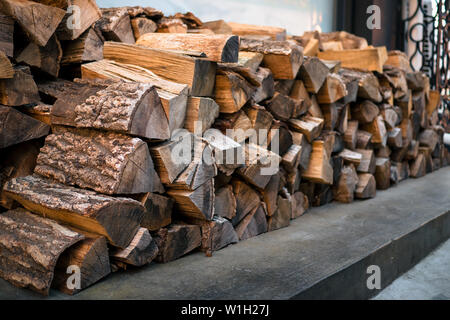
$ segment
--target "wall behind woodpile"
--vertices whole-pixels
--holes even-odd
[[[302,35],[304,31],[308,31],[317,29],[327,32],[333,31],[334,25],[334,13],[336,0],[222,0],[218,1],[204,0],[125,0],[120,1],[114,0],[97,0],[97,4],[101,7],[128,6],[140,5],[141,6],[150,6],[163,11],[167,15],[173,14],[177,12],[185,12],[189,11],[193,12],[203,21],[223,19],[229,21],[261,25],[268,25],[286,28],[289,33]]]

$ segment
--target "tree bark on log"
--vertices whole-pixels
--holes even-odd
[[[100,235],[105,236],[112,245],[124,248],[130,243],[138,229],[144,214],[144,208],[139,202],[126,198],[115,198],[95,193],[91,191],[70,187],[35,176],[28,176],[21,178],[15,178],[5,184],[4,191],[6,196],[18,202],[28,210],[76,228]]]
[[[0,259],[0,277],[19,287],[29,288],[44,295],[48,295],[51,284],[54,274],[54,270],[61,253],[69,247],[82,240],[84,236],[58,224],[51,220],[34,215],[22,209],[17,209],[0,214],[0,249],[2,253]]]
[[[107,133],[85,129],[74,129],[66,127],[53,127],[53,133],[46,138],[46,142],[39,155],[35,172],[45,177],[54,179],[62,183],[83,188],[89,188],[104,194],[131,194],[163,191],[163,187],[155,170],[146,143],[139,139],[112,132]]]

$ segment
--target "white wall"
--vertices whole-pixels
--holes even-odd
[[[265,25],[278,26],[286,28],[289,34],[301,35],[304,31],[319,29],[325,32],[333,31],[334,21],[333,17],[334,15],[335,0],[218,0],[109,0],[97,0],[97,4],[101,7],[128,6],[138,5],[143,6],[149,6],[163,11],[167,16],[179,12],[184,12],[191,11],[204,21],[222,19],[235,22]]]

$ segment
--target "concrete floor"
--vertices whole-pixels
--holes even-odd
[[[115,273],[91,287],[72,297],[52,289],[49,297],[44,297],[25,289],[16,288],[0,278],[0,299],[243,299],[367,299],[379,292],[367,288],[367,266],[379,265],[382,270],[382,288],[384,288],[450,237],[450,166],[418,179],[409,179],[388,190],[378,192],[374,199],[346,204],[333,203],[310,210],[303,216],[293,221],[289,227],[261,235],[216,252],[210,259],[198,251],[168,264],[154,264],[138,269]]]
[[[437,249],[406,273],[400,277],[373,298],[375,300],[450,300],[450,240],[448,240]]]

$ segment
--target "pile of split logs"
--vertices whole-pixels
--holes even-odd
[[[375,197],[376,189],[385,189],[409,177],[416,178],[447,165],[450,160],[443,142],[444,130],[437,111],[441,101],[439,93],[430,89],[429,80],[423,73],[411,71],[404,53],[369,46],[365,40],[344,32],[324,34],[314,33],[288,37],[284,29],[213,21],[204,23],[191,13],[168,16],[152,8],[130,7],[99,9],[94,0],[1,0],[0,8],[0,276],[14,284],[48,294],[51,287],[73,294],[91,285],[116,270],[156,262],[169,262],[199,248],[208,255],[232,243],[287,226],[311,206],[320,206],[333,200],[344,202]],[[77,5],[81,8],[81,22],[74,28],[68,6]],[[79,283],[72,281],[77,267],[81,275]]]

